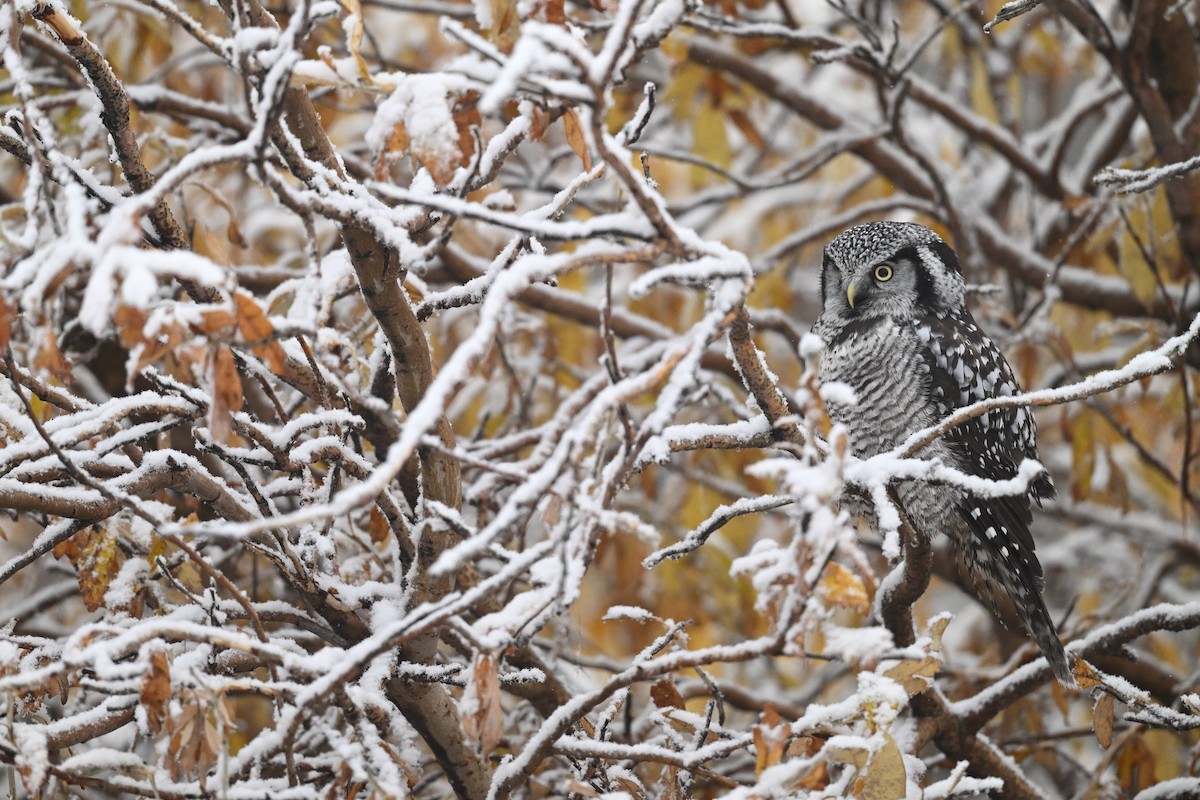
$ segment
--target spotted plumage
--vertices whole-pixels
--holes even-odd
[[[954,411],[986,398],[1020,393],[1020,388],[1004,356],[976,323],[964,304],[964,283],[956,253],[933,232],[921,225],[889,222],[855,226],[831,242],[825,250],[821,281],[823,310],[813,330],[826,342],[820,379],[848,384],[855,392],[855,404],[831,400],[828,408],[834,420],[847,426],[854,453],[862,458],[894,449],[916,431],[935,424]],[[997,598],[1007,595],[1060,681],[1072,684],[1069,662],[1042,596],[1043,574],[1028,527],[1032,520],[1030,501],[1054,497],[1054,486],[1044,473],[1018,496],[978,496],[954,486],[918,481],[898,482],[896,492],[919,535],[931,537],[940,531],[949,537],[981,597],[995,613]],[[995,480],[1013,478],[1023,458],[1037,459],[1036,424],[1027,407],[992,410],[952,429],[921,453],[971,475]]]

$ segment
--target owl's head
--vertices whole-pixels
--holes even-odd
[[[963,308],[964,283],[959,262],[953,250],[933,231],[919,224],[894,222],[877,222],[852,227],[833,240],[825,249],[821,282],[823,316],[835,316],[845,321],[883,317],[911,318],[927,313],[948,312]]]

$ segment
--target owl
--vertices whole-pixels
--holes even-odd
[[[883,222],[855,226],[834,239],[824,250],[821,283],[823,309],[813,329],[825,343],[819,379],[844,383],[854,391],[854,402],[834,396],[827,406],[832,420],[846,427],[854,454],[864,458],[897,448],[913,433],[937,423],[956,410],[989,397],[1014,395],[1021,391],[1006,359],[974,320],[964,303],[964,281],[955,251],[932,231],[918,224]],[[918,535],[930,538],[941,532],[947,536],[978,594],[997,617],[997,598],[1008,596],[1060,682],[1073,685],[1068,659],[1042,596],[1043,574],[1030,532],[1031,502],[1053,497],[1056,489],[1044,472],[1019,496],[977,496],[959,487],[914,480],[897,482],[895,491]],[[964,473],[993,480],[1013,478],[1023,458],[1037,459],[1035,420],[1027,407],[994,409],[952,429],[917,455],[937,460]]]

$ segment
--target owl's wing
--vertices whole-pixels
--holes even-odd
[[[959,551],[980,596],[1000,619],[995,603],[1000,590],[1012,599],[1020,616],[1048,658],[1055,675],[1070,684],[1068,661],[1041,595],[1043,573],[1029,528],[1032,521],[1030,498],[1052,498],[1055,489],[1048,476],[1043,475],[1031,484],[1027,494],[1001,496],[978,496],[963,492],[957,510],[971,532],[970,541],[959,542]],[[967,311],[942,316],[930,315],[914,323],[929,376],[932,396],[939,418],[991,396],[1011,396],[1021,391],[1009,365],[993,342],[980,330]],[[1013,478],[1023,457],[1037,458],[1035,421],[1027,408],[994,409],[954,428],[942,438],[958,460],[954,466],[966,473],[993,480]]]

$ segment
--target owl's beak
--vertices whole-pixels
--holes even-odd
[[[847,288],[846,294],[848,302],[851,308],[853,308],[857,291],[857,283],[852,281]]]

